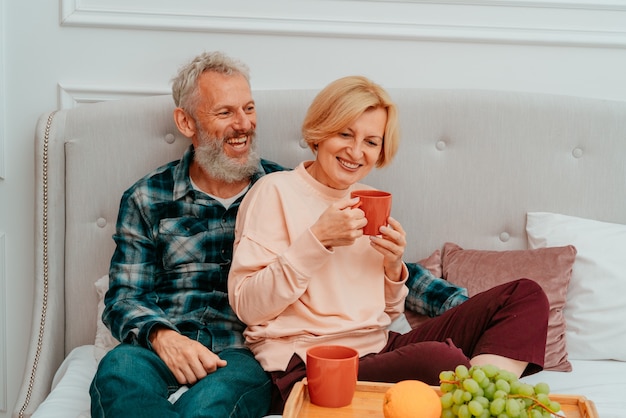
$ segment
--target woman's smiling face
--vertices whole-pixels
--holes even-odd
[[[387,111],[381,107],[367,110],[351,124],[347,126],[337,134],[319,143],[317,147],[317,158],[308,168],[309,173],[320,183],[335,189],[346,189],[366,176],[376,164],[382,151],[383,141],[387,118]]]

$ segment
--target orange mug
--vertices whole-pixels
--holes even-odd
[[[357,351],[349,347],[337,345],[323,345],[308,349],[306,355],[306,371],[308,392],[311,403],[319,406],[335,408],[350,405],[355,392],[358,372],[359,356]]]
[[[357,207],[364,211],[367,223],[363,230],[364,235],[379,235],[379,228],[382,226],[387,225],[387,220],[390,216],[391,210],[392,197],[391,193],[378,190],[357,190],[351,192],[351,198],[359,197],[360,201]]]

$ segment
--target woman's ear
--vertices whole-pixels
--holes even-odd
[[[195,121],[191,115],[183,109],[179,107],[176,107],[173,113],[175,123],[178,129],[185,137],[192,138],[196,133],[196,125]]]

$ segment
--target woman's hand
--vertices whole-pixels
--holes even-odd
[[[331,248],[337,246],[345,246],[352,245],[356,239],[360,238],[363,234],[362,228],[366,225],[367,221],[362,210],[357,208],[352,207],[358,203],[359,197],[340,201],[333,204],[326,209],[315,223],[310,229],[317,239],[327,248]]]
[[[381,236],[370,236],[371,243],[372,247],[382,254],[385,257],[383,262],[385,274],[390,280],[399,281],[401,279],[403,268],[403,257],[406,246],[406,234],[400,223],[392,217],[388,217],[388,226],[384,226],[380,228]]]

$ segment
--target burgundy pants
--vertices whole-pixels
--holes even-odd
[[[394,382],[410,379],[420,380],[432,385],[439,385],[439,373],[444,370],[453,370],[459,364],[469,365],[469,360],[479,354],[493,354],[528,362],[524,375],[532,374],[542,370],[544,362],[549,306],[546,295],[536,282],[524,278],[498,286],[474,296],[462,304],[437,317],[429,319],[407,334],[390,333],[387,345],[378,353],[361,357],[359,365],[359,380],[368,381]],[[282,413],[284,402],[294,384],[306,376],[306,368],[302,359],[294,355],[285,371],[271,372],[275,388],[272,413]]]

